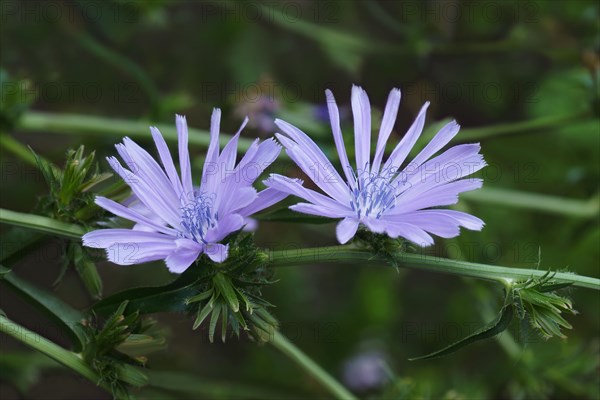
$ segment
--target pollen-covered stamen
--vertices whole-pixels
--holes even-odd
[[[182,236],[195,240],[196,242],[206,244],[205,236],[208,230],[215,227],[218,220],[218,215],[212,211],[213,205],[213,198],[205,193],[195,192],[194,195],[194,199],[181,208],[181,224],[185,231]]]
[[[395,189],[391,182],[389,177],[384,175],[373,174],[367,173],[360,173],[357,180],[358,186],[352,190],[351,208],[357,213],[358,218],[369,217],[380,218],[385,211],[395,206],[396,197],[395,193]]]

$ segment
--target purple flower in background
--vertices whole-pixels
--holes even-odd
[[[386,385],[391,380],[388,363],[389,364],[387,355],[383,352],[379,350],[367,350],[359,353],[355,355],[344,364],[343,371],[343,381],[350,389],[356,392],[366,392],[370,390],[378,389]]]
[[[270,187],[301,198],[307,201],[289,207],[298,212],[332,218],[342,218],[336,229],[338,242],[344,244],[355,235],[360,223],[374,233],[384,233],[393,238],[403,237],[420,246],[433,245],[431,234],[446,238],[458,236],[460,226],[473,230],[481,230],[484,224],[479,218],[454,210],[433,208],[457,203],[459,193],[480,188],[483,181],[473,178],[461,179],[485,167],[479,144],[463,144],[455,146],[432,158],[439,151],[459,132],[459,125],[453,121],[444,126],[410,163],[404,163],[423,129],[428,102],[423,106],[415,121],[382,165],[386,144],[394,126],[400,102],[400,90],[394,89],[390,92],[384,113],[373,159],[370,158],[371,142],[371,112],[369,98],[362,88],[353,86],[351,99],[354,122],[356,169],[351,166],[344,145],[338,109],[332,92],[326,91],[330,120],[335,143],[345,177],[344,181],[318,146],[303,132],[282,120],[276,120],[277,125],[285,135],[277,133],[277,137],[290,157],[302,170],[325,194],[306,188],[299,182],[280,175],[272,175],[265,183]]]
[[[176,122],[178,135],[180,175],[177,171],[166,143],[158,129],[152,126],[151,131],[162,166],[146,151],[129,138],[115,146],[128,168],[123,167],[115,157],[108,157],[110,165],[130,187],[134,195],[131,204],[124,205],[103,197],[96,197],[96,204],[116,215],[136,223],[132,229],[103,229],[90,232],[83,236],[83,245],[90,247],[106,249],[109,260],[117,264],[128,265],[163,259],[171,272],[183,273],[203,252],[215,262],[223,262],[228,256],[228,244],[219,243],[228,235],[240,229],[249,221],[249,216],[285,198],[287,194],[268,188],[258,193],[252,185],[258,177],[277,157],[281,148],[273,138],[259,143],[258,139],[254,141],[236,166],[237,144],[241,131],[247,123],[246,118],[238,131],[219,154],[220,109],[214,109],[212,116],[209,145],[199,186],[193,185],[188,147],[188,130],[185,116],[176,116]]]

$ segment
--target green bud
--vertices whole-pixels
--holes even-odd
[[[570,299],[557,294],[556,291],[560,289],[565,288],[568,284],[552,282],[552,274],[548,273],[540,279],[530,279],[521,283],[517,283],[514,287],[515,306],[521,319],[528,318],[531,326],[539,332],[543,338],[548,339],[554,336],[565,339],[566,337],[561,329],[572,329],[572,325],[564,319],[563,314],[574,314],[578,313],[573,309]]]

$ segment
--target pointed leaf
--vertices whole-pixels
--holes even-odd
[[[226,278],[222,273],[218,273],[213,277],[213,281],[218,289],[220,293],[229,305],[233,312],[237,313],[239,310],[239,301],[232,285],[228,278]]]
[[[207,299],[213,295],[213,290],[212,288],[210,289],[197,295],[193,296],[186,300],[186,303],[189,304],[196,302],[199,302]]]
[[[167,285],[150,287],[142,287],[130,289],[117,293],[98,302],[93,306],[92,310],[97,313],[103,315],[107,315],[111,313],[125,300],[130,300],[128,309],[135,310],[139,310],[143,314],[147,314],[159,312],[182,312],[186,311],[187,307],[186,301],[192,297],[198,294],[198,284],[205,278],[204,274],[205,268],[188,268],[184,273],[180,275],[173,281]]]
[[[203,307],[198,313],[195,321],[192,328],[194,330],[198,328],[203,322],[213,309],[212,304],[211,306],[210,302]]]
[[[224,304],[223,303],[221,312],[222,316],[221,321],[222,319],[221,332],[221,338],[223,343],[227,342],[226,341],[227,332],[228,326],[228,316],[229,312],[228,307]]]
[[[222,307],[218,304],[213,309],[213,311],[211,317],[209,328],[209,340],[212,344],[214,340],[214,336],[219,316],[221,312]]]
[[[20,278],[12,271],[0,264],[0,277],[5,283],[55,321],[70,337],[73,343],[75,350],[79,351],[85,340],[85,335],[79,324],[85,317],[83,313],[77,310],[43,289],[39,288]]]
[[[493,337],[507,329],[513,317],[514,312],[512,304],[506,304],[495,319],[489,324],[470,335],[442,349],[424,356],[410,358],[409,361],[422,360],[441,357],[452,353],[469,344]]]

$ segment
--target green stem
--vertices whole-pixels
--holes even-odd
[[[495,281],[503,283],[543,276],[548,272],[544,270],[513,268],[460,261],[414,253],[402,253],[397,255],[397,260],[400,265],[411,268]],[[361,249],[345,245],[347,246],[337,246],[275,251],[271,252],[270,257],[271,262],[278,266],[305,265],[311,263],[354,263],[358,262],[387,263],[387,259],[383,256],[375,255],[369,250]],[[571,282],[575,286],[600,290],[600,279],[577,275],[573,273],[556,272],[553,279],[558,282]]]
[[[98,385],[99,385],[109,392],[112,392],[111,388],[102,383],[101,377],[90,367],[87,365],[79,355],[63,348],[41,336],[14,322],[0,313],[0,332],[4,333],[57,361]],[[116,396],[122,398],[126,396],[126,393],[121,393]]]
[[[78,225],[67,223],[50,218],[33,214],[17,212],[5,209],[0,209],[0,223],[4,223],[22,227],[40,232],[47,233],[69,238],[80,239],[82,235],[86,233],[85,229]]]
[[[466,200],[476,201],[504,206],[535,210],[564,215],[586,218],[595,217],[599,214],[600,206],[600,200],[597,196],[587,200],[583,200],[571,199],[534,193],[528,193],[516,190],[497,188],[481,188],[483,189],[464,193],[460,196]]]
[[[413,268],[483,279],[498,281],[504,283],[536,277],[542,277],[548,271],[542,270],[504,267],[454,260],[421,254],[402,253],[397,255],[397,261],[402,265]],[[290,265],[302,265],[315,262],[352,263],[357,261],[370,262],[387,262],[385,257],[374,254],[368,250],[349,246],[333,246],[327,247],[274,251],[270,255],[271,261],[279,266]],[[46,233],[77,239],[87,232],[80,226],[59,221],[46,217],[0,209],[0,222],[23,227]],[[572,273],[556,272],[553,279],[559,282],[570,282],[576,286],[600,290],[600,279],[579,275]]]
[[[229,381],[214,381],[202,378],[197,375],[182,371],[166,371],[147,369],[143,371],[149,380],[148,386],[159,389],[175,392],[181,395],[185,394],[192,398],[201,398],[205,399],[220,398],[278,400],[287,399],[286,393],[266,388]]]
[[[25,146],[10,135],[5,133],[0,133],[0,141],[2,148],[10,152],[19,158],[23,161],[33,166],[37,166],[37,163],[35,157],[31,151]]]
[[[356,399],[356,397],[311,359],[306,355],[284,336],[279,331],[275,331],[270,343],[318,381],[337,399]]]
[[[18,129],[26,131],[38,131],[65,134],[86,135],[104,137],[112,135],[119,139],[125,136],[133,138],[151,139],[149,127],[149,122],[75,114],[59,114],[33,111],[29,111],[22,116],[18,123]],[[189,143],[195,145],[208,146],[210,141],[210,132],[189,127]],[[177,142],[178,138],[174,124],[159,124],[155,127],[158,127],[166,141]],[[240,137],[238,144],[238,150],[246,150],[253,141]],[[220,144],[225,145],[230,139],[231,135],[220,134]]]
[[[582,118],[590,113],[586,111],[570,114],[566,114],[555,116],[544,117],[531,120],[507,123],[481,127],[461,128],[460,132],[457,139],[461,141],[471,141],[488,139],[494,137],[527,132],[530,133],[544,131],[549,128],[554,128],[558,125],[573,121]]]

